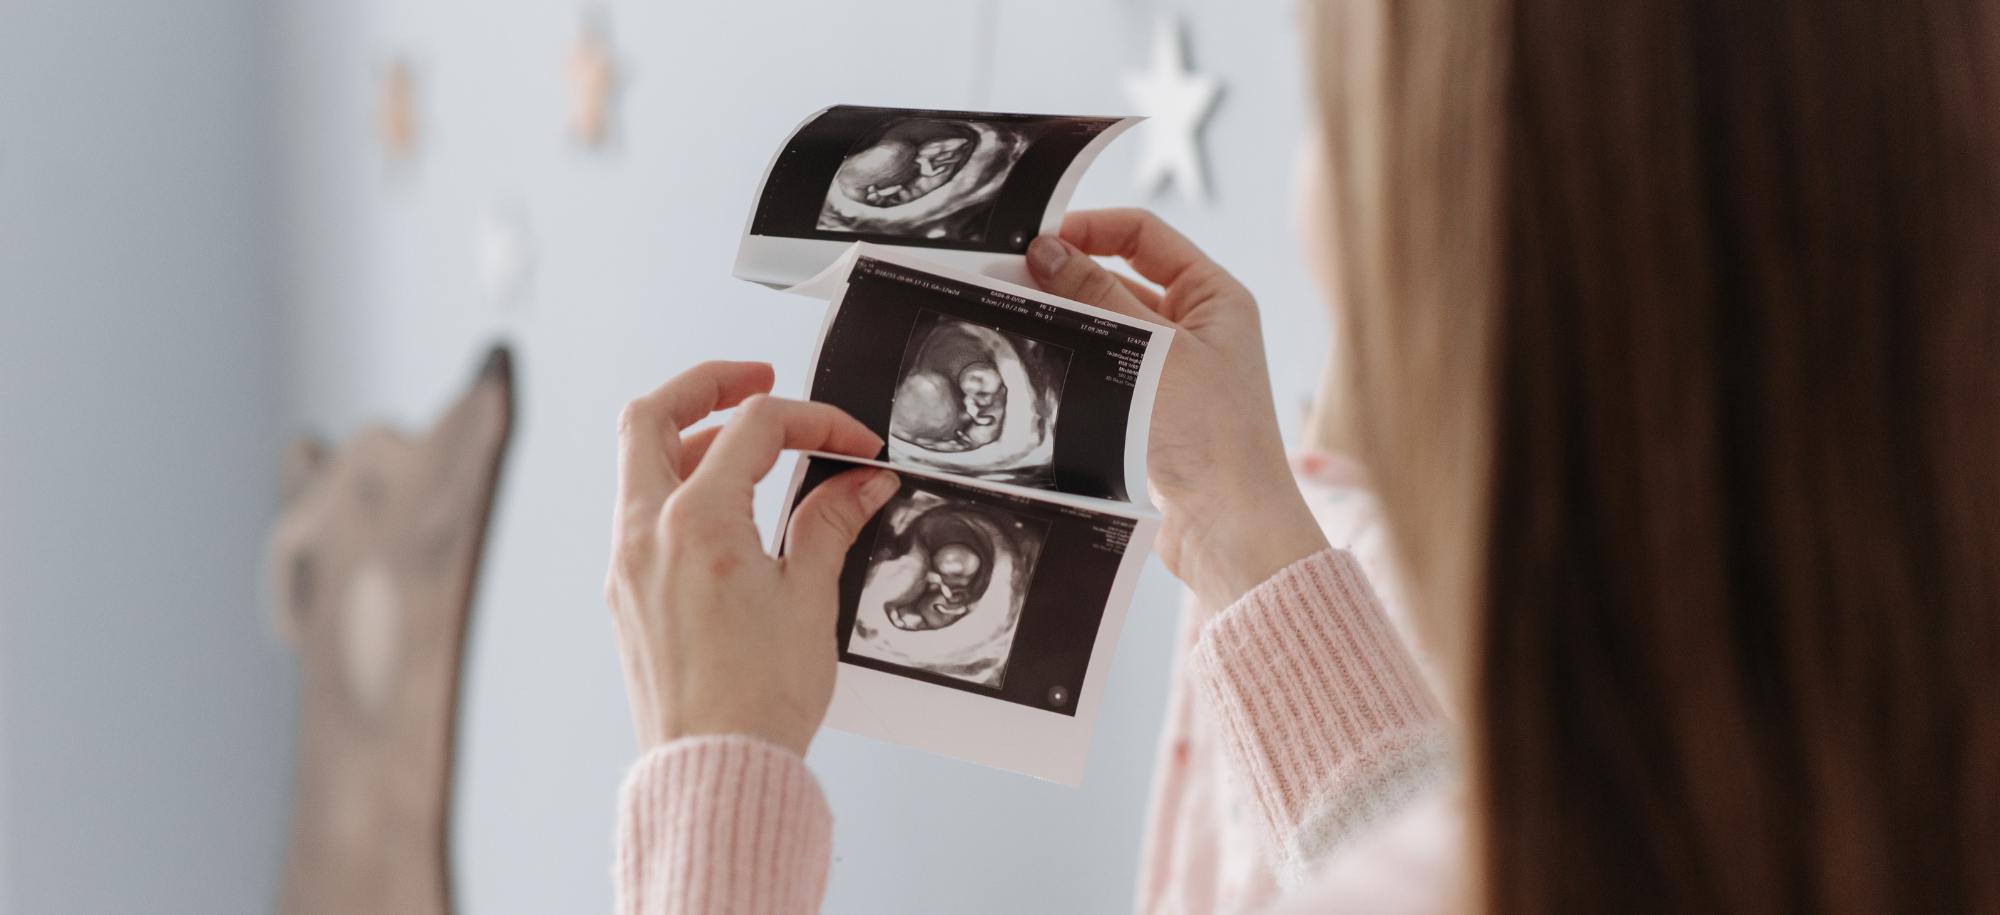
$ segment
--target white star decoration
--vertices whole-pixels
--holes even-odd
[[[534,251],[525,212],[517,206],[502,206],[490,211],[479,227],[476,248],[482,284],[495,304],[509,308],[525,300],[533,273]]]
[[[1185,60],[1181,25],[1177,17],[1167,14],[1157,22],[1150,68],[1144,72],[1127,72],[1122,83],[1125,96],[1141,115],[1148,116],[1134,189],[1148,196],[1168,177],[1185,195],[1198,202],[1205,202],[1208,194],[1197,136],[1219,96],[1222,84],[1213,76],[1188,72]]]

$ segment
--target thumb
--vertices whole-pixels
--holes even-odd
[[[900,487],[899,478],[891,471],[857,468],[833,477],[820,485],[802,501],[788,529],[786,559],[788,566],[806,569],[807,574],[837,576],[848,550],[863,527]]]
[[[1045,235],[1035,239],[1028,248],[1027,259],[1031,275],[1045,292],[1132,317],[1158,323],[1163,318],[1135,297],[1119,278],[1065,239]]]

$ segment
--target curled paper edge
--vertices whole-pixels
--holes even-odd
[[[831,110],[823,107],[798,123],[774,152],[760,179],[740,241],[732,276],[782,291],[825,299],[818,284],[832,267],[814,268],[815,264],[838,262],[854,242],[825,239],[753,234],[752,229],[772,172],[798,133]],[[878,246],[905,251],[929,261],[1030,288],[1037,288],[1027,268],[1025,254],[932,247],[905,246],[875,241]],[[1078,184],[1095,160],[1112,141],[1146,118],[1126,115],[1097,134],[1071,160],[1048,199],[1037,231],[1042,235],[1058,232]],[[792,279],[813,270],[811,278],[799,283]],[[979,114],[983,112],[948,112],[952,114]]]

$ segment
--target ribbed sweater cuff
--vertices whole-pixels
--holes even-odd
[[[799,915],[818,911],[826,882],[831,848],[832,815],[817,782],[797,753],[752,736],[731,735],[681,738],[651,750],[632,767],[621,791],[616,879],[619,915]]]
[[[1451,742],[1445,716],[1377,601],[1360,565],[1344,550],[1327,550],[1293,564],[1212,619],[1188,659],[1189,675],[1213,716],[1236,778],[1265,828],[1283,883],[1296,884],[1324,857],[1365,826],[1387,816],[1442,779],[1450,764]]]

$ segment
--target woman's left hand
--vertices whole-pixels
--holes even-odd
[[[784,558],[772,558],[764,552],[752,515],[753,486],[771,470],[782,449],[804,449],[866,457],[878,454],[883,442],[863,425],[831,405],[770,398],[773,370],[765,364],[708,362],[688,371],[628,405],[620,419],[619,493],[614,513],[613,553],[606,587],[642,751],[682,736],[737,733],[759,736],[803,754],[825,715],[833,691],[836,663],[837,578],[847,551],[863,525],[898,488],[894,473],[863,468],[849,471],[817,487],[792,514]],[[726,424],[685,435],[680,430],[730,406],[738,409]]]
[[[1129,209],[1069,212],[1059,237],[1039,237],[1028,247],[1027,262],[1035,281],[1047,292],[1174,328],[1176,334],[1167,353],[1152,414],[1147,457],[1148,487],[1164,518],[1155,547],[1168,569],[1183,580],[1209,612],[1218,612],[1293,563],[1329,546],[1291,475],[1276,417],[1257,306],[1250,292],[1188,240],[1148,211]],[[1093,256],[1119,256],[1160,290],[1129,281],[1094,262]]]

